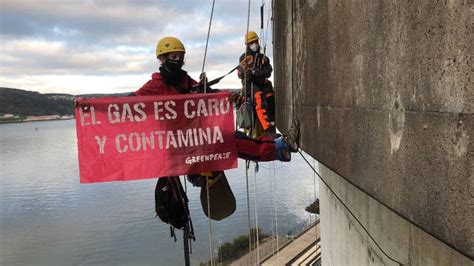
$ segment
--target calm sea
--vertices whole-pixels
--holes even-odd
[[[73,120],[65,121],[34,122],[0,125],[0,265],[182,265],[184,262],[181,237],[175,243],[169,235],[169,227],[154,217],[154,190],[156,179],[125,182],[86,184],[79,184],[75,124]],[[255,227],[255,194],[256,190],[258,222],[263,231],[268,233],[272,232],[272,224],[278,224],[278,234],[295,234],[316,219],[303,209],[314,201],[317,188],[316,180],[311,170],[297,153],[294,157],[291,163],[261,163],[255,179],[252,170],[249,179],[252,222]],[[248,228],[246,180],[244,162],[239,160],[239,168],[225,172],[237,200],[237,210],[233,215],[221,221],[212,221],[212,239],[214,251],[221,244],[247,232]],[[191,261],[194,265],[209,258],[208,221],[201,208],[198,189],[188,183],[187,188],[191,214],[197,238],[192,247]],[[275,211],[275,198],[277,218],[272,218]]]

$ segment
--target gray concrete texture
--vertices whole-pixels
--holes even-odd
[[[325,181],[330,185],[320,184],[321,221],[322,265],[443,265],[472,266],[474,263],[467,257],[440,241],[436,239],[398,215],[363,192],[326,167],[319,166]],[[355,215],[350,214],[335,195],[339,197]],[[372,240],[362,226],[364,226],[373,238]]]
[[[474,258],[474,164],[472,139],[474,118],[473,57],[473,38],[474,12],[473,1],[379,1],[365,0],[353,1],[294,0],[290,1],[273,1],[274,77],[277,102],[277,125],[284,133],[295,116],[301,123],[301,148],[315,158],[391,209],[437,238],[470,257]]]

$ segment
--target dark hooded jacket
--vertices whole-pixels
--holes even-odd
[[[265,82],[265,80],[269,78],[273,70],[268,57],[258,51],[253,53],[247,46],[247,52],[241,55],[239,61],[238,76],[242,81],[242,85],[249,84],[249,82],[253,82],[256,86],[262,86]],[[246,67],[239,63],[244,61],[245,58],[247,58],[246,63]],[[247,82],[243,79],[247,78]],[[247,75],[245,74],[247,71]]]

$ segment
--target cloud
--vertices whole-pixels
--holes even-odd
[[[0,38],[3,42],[0,46],[0,86],[6,86],[45,92],[63,90],[63,92],[96,90],[100,92],[108,90],[123,90],[129,87],[135,88],[148,79],[150,73],[156,71],[158,66],[154,51],[156,43],[161,37],[171,35],[180,38],[187,48],[185,69],[195,77],[199,75],[202,67],[211,5],[211,1],[198,1],[184,0],[168,1],[146,0],[90,0],[86,1],[68,0],[1,0],[0,5]],[[206,62],[206,70],[210,78],[222,75],[231,69],[237,64],[239,56],[244,50],[243,39],[247,23],[247,0],[229,0],[216,2]],[[251,11],[251,30],[259,26],[259,3],[253,3]],[[234,76],[223,80],[224,86],[239,87],[241,82]],[[89,82],[77,82],[81,80]]]
[[[23,74],[12,78],[0,76],[0,82],[3,87],[18,88],[16,85],[20,85],[20,88],[36,91],[52,93],[84,94],[95,93],[119,93],[135,91],[143,85],[150,77],[148,74],[138,75],[101,76],[89,75],[71,75],[67,74],[63,75],[31,75]],[[67,86],[67,90],[63,89]]]
[[[44,74],[71,74],[94,75],[134,74],[143,73],[148,67],[145,53],[140,50],[133,47],[125,50],[124,46],[113,47],[106,49],[88,49],[71,47],[62,42],[37,40],[13,40],[7,41],[0,46],[0,58],[5,59],[0,67],[2,75],[14,75],[15,73]]]

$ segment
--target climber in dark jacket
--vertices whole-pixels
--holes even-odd
[[[268,133],[273,134],[275,133],[275,97],[273,87],[271,81],[267,79],[270,77],[273,70],[268,57],[261,53],[260,52],[259,37],[254,31],[250,31],[245,35],[246,52],[242,54],[239,60],[238,76],[242,80],[242,84],[244,88],[246,100],[252,99],[253,95],[257,117],[263,130]]]

